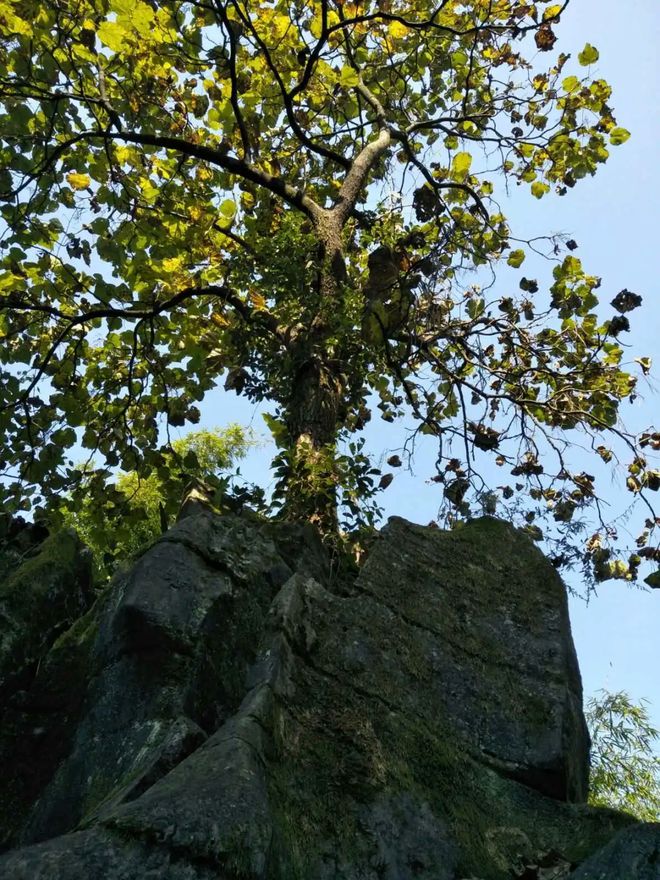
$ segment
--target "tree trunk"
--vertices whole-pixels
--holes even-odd
[[[337,477],[335,461],[336,447],[342,391],[341,383],[319,356],[313,354],[302,365],[295,376],[289,408],[288,429],[291,444],[289,473],[287,477],[285,514],[292,520],[313,522],[325,534],[337,533]]]
[[[341,247],[340,229],[324,216],[317,223],[321,247],[317,284],[319,307],[307,333],[296,341],[297,355],[294,359],[297,365],[291,384],[290,399],[285,403],[286,418],[290,444],[290,465],[286,483],[285,515],[290,519],[313,522],[325,535],[336,534],[338,529],[336,447],[338,434],[344,418],[343,405],[346,392],[345,372],[341,368],[341,359],[328,351],[328,342],[342,313],[342,290],[346,272]]]

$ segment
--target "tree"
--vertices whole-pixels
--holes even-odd
[[[186,482],[201,481],[226,494],[230,478],[225,474],[256,443],[251,434],[238,425],[231,425],[224,429],[194,431],[172,443],[172,451],[164,455],[166,467],[144,478],[137,472],[120,473],[114,483],[106,486],[101,504],[93,495],[85,495],[87,470],[94,474],[93,466],[86,465],[75,495],[63,498],[53,520],[74,527],[93,555],[98,580],[103,581],[112,574],[118,563],[124,563],[143,550],[161,534],[176,517]]]
[[[658,732],[650,723],[647,709],[643,703],[636,706],[625,692],[611,693],[602,691],[588,702],[585,712],[592,739],[590,791],[590,804],[620,809],[633,814],[642,821],[653,822],[660,821],[660,759],[654,749],[658,739]]]
[[[81,0],[76,5],[5,0],[2,7],[0,187],[4,224],[0,312],[3,357],[2,446],[7,504],[47,506],[77,478],[66,453],[77,441],[107,463],[88,478],[88,492],[101,493],[110,467],[143,473],[167,471],[168,438],[159,434],[159,415],[172,427],[199,420],[198,404],[223,376],[225,388],[274,405],[270,426],[278,443],[276,500],[289,517],[314,521],[328,534],[337,529],[337,503],[348,502],[353,514],[376,487],[356,436],[376,407],[387,422],[407,412],[416,418],[420,432],[438,437],[437,474],[447,505],[464,516],[474,496],[489,509],[497,496],[523,491],[562,524],[598,499],[593,476],[566,461],[567,432],[583,431],[606,463],[617,458],[607,434],[630,452],[628,487],[637,495],[660,486],[660,474],[618,421],[619,404],[635,396],[636,378],[624,368],[619,338],[641,297],[626,290],[616,295],[609,319],[597,314],[599,280],[574,255],[576,243],[558,236],[526,242],[514,236],[497,201],[497,187],[521,183],[540,201],[552,190],[563,195],[629,137],[610,108],[611,87],[592,72],[599,53],[588,42],[577,59],[552,52],[565,3],[518,0],[378,0],[199,0],[159,3],[154,0]],[[534,278],[520,277],[519,293],[490,294],[497,265],[519,269],[533,250],[556,262],[547,296]],[[615,562],[601,528],[588,544],[600,576],[634,576],[640,554]],[[487,454],[519,481],[491,490],[478,473]],[[640,440],[647,452],[660,448],[660,435],[650,428]],[[657,523],[650,513],[642,545]]]

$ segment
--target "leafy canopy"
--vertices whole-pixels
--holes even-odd
[[[63,498],[59,508],[51,514],[52,518],[74,528],[93,555],[97,581],[102,583],[120,563],[125,563],[159,537],[175,519],[187,484],[201,481],[221,494],[227,493],[230,481],[227,473],[255,443],[253,436],[238,425],[234,424],[224,429],[194,431],[172,442],[172,452],[165,454],[166,466],[144,478],[136,471],[120,473],[115,481],[107,485],[101,501],[86,492],[87,482],[86,471],[93,473],[93,467],[85,467],[76,494]]]
[[[645,703],[635,704],[625,692],[613,693],[601,692],[587,703],[586,716],[592,740],[590,788],[590,803],[622,810],[631,813],[641,821],[660,822],[660,758],[657,753],[658,733],[651,724]]]
[[[169,428],[198,422],[203,397],[217,384],[274,406],[270,425],[280,448],[275,468],[280,482],[274,498],[289,514],[335,528],[337,502],[353,524],[366,520],[378,475],[365,461],[357,433],[377,408],[385,421],[412,413],[421,432],[438,437],[437,479],[452,517],[466,516],[476,500],[490,510],[521,491],[562,527],[597,498],[594,475],[569,467],[566,431],[614,437],[629,455],[628,488],[638,496],[660,484],[645,454],[660,447],[660,435],[649,428],[641,449],[618,423],[619,404],[635,396],[636,377],[623,367],[620,337],[641,297],[622,290],[605,316],[597,310],[599,281],[574,254],[575,242],[556,237],[526,241],[514,236],[496,198],[506,184],[522,185],[537,200],[566,192],[595,171],[630,134],[614,118],[610,87],[597,73],[598,50],[588,42],[574,60],[553,50],[566,3],[513,0],[200,0],[156,3],[148,0],[0,1],[0,208],[3,224],[0,287],[2,498],[14,507],[48,507],[79,478],[69,453],[78,442],[103,464],[85,478],[89,498],[101,497],[110,467],[146,476],[168,470]],[[634,576],[641,556],[615,560],[603,521],[587,546],[600,576]],[[522,274],[535,251],[555,263],[549,292]],[[516,479],[491,487],[478,474],[486,455]],[[518,289],[493,292],[494,271],[500,264],[520,273]],[[593,439],[594,456],[608,463],[617,457],[609,439]],[[640,546],[648,544],[656,520],[650,514]],[[345,439],[353,444],[345,456],[336,451]]]

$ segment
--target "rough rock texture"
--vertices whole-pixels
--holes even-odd
[[[572,871],[633,821],[627,816],[585,805],[588,742],[581,712],[581,691],[561,581],[529,539],[501,522],[484,518],[450,534],[394,520],[383,530],[359,576],[338,578],[311,529],[196,511],[150,548],[128,574],[119,575],[93,608],[55,641],[26,691],[6,708],[0,750],[3,771],[0,816],[7,852],[0,860],[0,878],[46,880],[168,878],[175,880],[262,878],[266,880],[501,880],[536,876],[533,866],[548,863]],[[598,880],[621,880],[621,874],[603,874]]]
[[[10,694],[31,680],[34,669],[58,636],[86,611],[91,602],[91,558],[73,531],[67,531],[48,538],[46,529],[4,516],[0,519],[0,699],[3,703]]]
[[[572,876],[572,880],[639,880],[658,880],[660,876],[660,824],[646,824],[636,826],[621,832],[607,845],[595,855],[587,860]]]
[[[496,768],[555,798],[578,802],[587,801],[589,739],[582,712],[582,687],[570,629],[565,589],[557,573],[527,537],[495,519],[484,518],[455,533],[435,533],[393,517],[357,581],[358,596],[373,620],[382,618],[383,636],[377,657],[357,659],[364,636],[353,632],[345,655],[357,682],[372,690],[383,680],[396,692],[407,695],[412,710],[421,708],[428,723],[442,717],[477,758],[487,760]],[[332,651],[331,643],[338,635],[332,628],[321,641],[321,652]],[[420,685],[426,698],[420,707]]]

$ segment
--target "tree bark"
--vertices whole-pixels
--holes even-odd
[[[337,476],[335,463],[338,428],[342,391],[341,384],[319,357],[313,356],[304,363],[296,374],[289,411],[288,428],[291,441],[290,459],[290,471],[288,476],[285,511],[288,518],[312,522],[325,534],[336,533],[338,527],[337,512]]]
[[[290,398],[285,407],[290,446],[290,468],[287,478],[285,514],[288,518],[312,522],[326,535],[337,534],[338,475],[336,464],[336,448],[338,435],[343,423],[346,388],[345,371],[341,369],[341,358],[328,352],[328,342],[342,313],[343,287],[346,273],[341,244],[341,226],[335,217],[324,211],[316,219],[320,248],[317,282],[319,304],[318,311],[306,333],[296,341],[297,365],[292,381]]]

